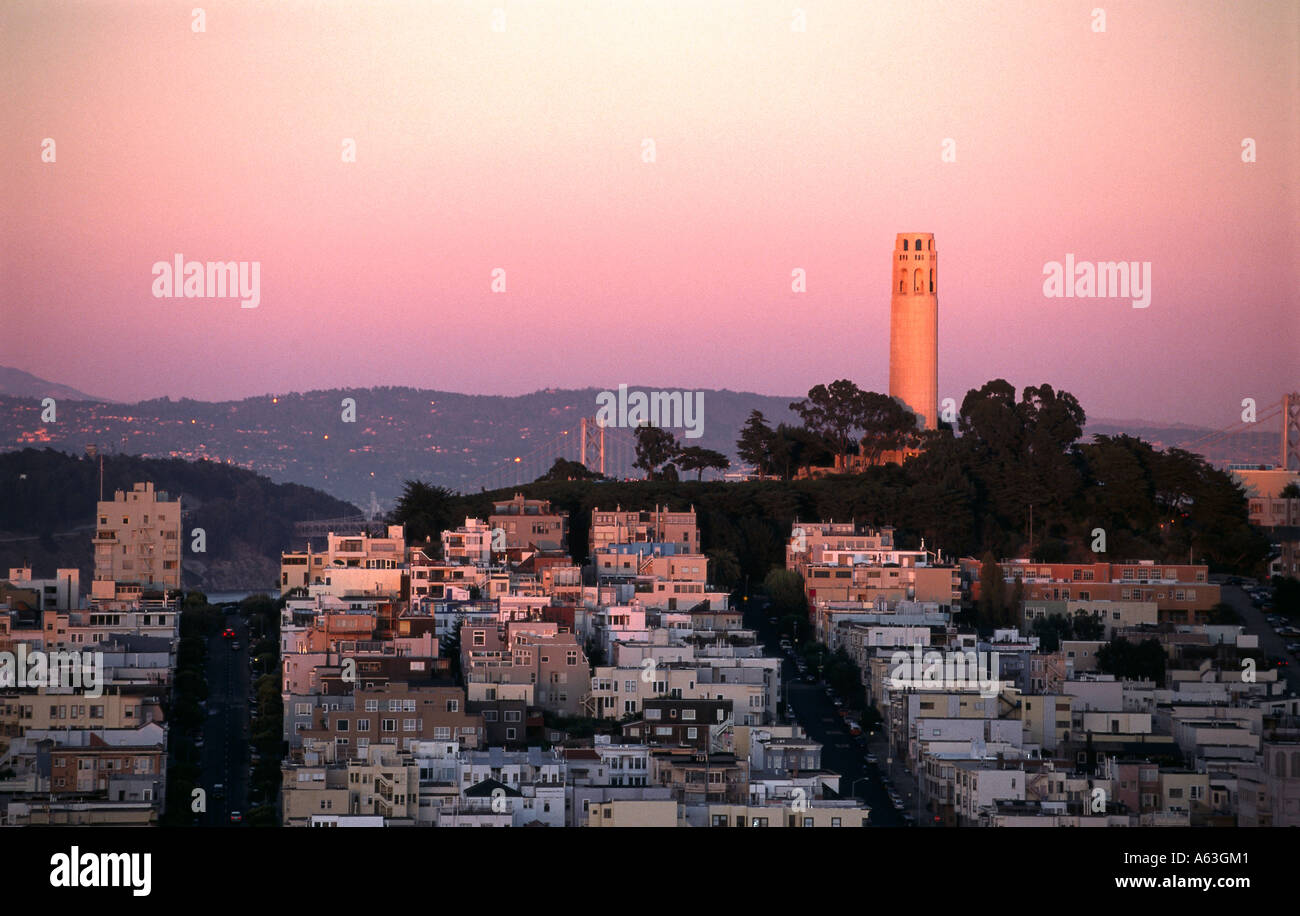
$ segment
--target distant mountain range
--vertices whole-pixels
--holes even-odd
[[[313,486],[366,509],[388,509],[407,479],[419,478],[463,493],[509,486],[537,479],[558,457],[579,460],[581,417],[595,417],[599,389],[551,389],[514,397],[473,395],[403,387],[322,390],[219,402],[161,398],[126,405],[75,397],[72,390],[15,370],[0,370],[0,378],[22,379],[21,394],[0,393],[0,451],[42,446],[80,455],[91,445],[108,454],[217,460],[258,472],[275,481]],[[690,440],[675,430],[683,444],[715,449],[736,460],[735,439],[751,410],[760,409],[771,424],[797,421],[788,405],[801,396],[774,396],[705,389],[702,436]],[[1088,434],[1131,434],[1160,447],[1188,447],[1211,436],[1214,431],[1195,426],[1097,418],[1087,423]],[[1272,460],[1274,436],[1257,433],[1226,438],[1197,449],[1211,461]],[[613,477],[637,476],[630,430],[606,430],[606,474]],[[41,422],[40,397],[61,398],[56,423]],[[355,422],[347,422],[348,399],[355,401]],[[593,425],[591,449],[594,460],[597,438]]]
[[[45,380],[15,368],[0,366],[0,396],[43,399],[47,397],[80,401],[96,401],[102,403],[112,403],[105,399],[86,394],[74,388]]]

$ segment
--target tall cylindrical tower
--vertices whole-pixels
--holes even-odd
[[[938,288],[937,251],[932,233],[899,233],[896,238],[892,271],[889,394],[900,401],[918,416],[918,427],[925,429],[937,429],[937,292]]]

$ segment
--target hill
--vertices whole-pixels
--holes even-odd
[[[277,484],[253,472],[216,462],[107,456],[103,465],[103,493],[111,500],[116,489],[130,490],[137,481],[153,481],[158,489],[182,500],[184,541],[183,586],[208,590],[231,590],[272,585],[278,576],[279,552],[292,544],[294,521],[357,515],[356,507],[312,488],[294,484]],[[27,449],[0,455],[0,571],[29,564],[37,576],[52,575],[57,567],[78,567],[86,590],[93,575],[92,539],[99,488],[99,462],[50,450]],[[207,553],[195,555],[188,551],[190,530],[201,526],[206,533]]]
[[[38,392],[13,398],[0,391],[0,451],[44,446],[79,455],[91,444],[103,451],[153,458],[209,459],[254,471],[276,482],[302,483],[364,507],[390,508],[406,479],[420,479],[464,493],[522,484],[539,478],[557,457],[578,460],[580,418],[596,415],[598,388],[550,389],[513,397],[477,395],[404,387],[380,387],[287,393],[220,402],[162,398],[130,404],[60,400],[57,423],[42,422]],[[1193,448],[1213,462],[1273,459],[1277,434],[1266,430],[1212,439],[1210,429],[1091,417],[1086,423],[1085,434],[1134,434],[1161,448]],[[751,410],[761,410],[770,423],[797,422],[788,405],[799,397],[705,389],[701,438],[681,441],[722,452],[736,462],[735,441]],[[608,430],[606,473],[613,477],[642,476],[631,468],[633,453],[628,429]],[[355,422],[343,421],[343,401],[355,400]],[[655,386],[629,386],[629,390],[657,390]]]
[[[0,366],[0,395],[18,398],[34,398],[38,401],[50,396],[57,400],[94,401],[105,402],[103,398],[92,396],[68,386],[48,381],[16,368]]]
[[[369,505],[372,492],[382,505],[391,505],[405,479],[422,478],[465,493],[537,478],[561,455],[577,460],[580,418],[596,414],[598,389],[551,389],[517,397],[481,396],[408,388],[316,390],[217,403],[163,398],[124,406],[99,403],[60,403],[57,423],[41,423],[39,400],[0,397],[0,449],[45,446],[80,455],[91,444],[105,451],[159,458],[213,459],[255,471],[277,482],[292,481],[324,490],[361,506]],[[735,437],[752,409],[761,409],[771,423],[794,420],[787,399],[740,392],[706,390],[701,438],[682,441],[734,455]],[[633,457],[629,430],[610,430],[607,474],[630,475]],[[343,399],[355,399],[355,422],[343,421]]]

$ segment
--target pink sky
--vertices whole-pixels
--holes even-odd
[[[1266,405],[1300,384],[1300,4],[1289,2],[1050,3],[498,1],[482,3],[49,2],[0,5],[0,147],[7,167],[0,276],[0,362],[110,398],[228,398],[314,388],[395,384],[499,394],[625,382],[794,395],[841,376],[886,391],[891,254],[896,231],[933,231],[940,254],[940,397],[955,397],[995,376],[1020,385],[1047,382],[1074,392],[1091,415],[1229,424],[1246,396]],[[261,307],[242,310],[234,299],[154,299],[150,265],[180,252],[192,259],[261,261]],[[1044,299],[1043,265],[1072,253],[1079,260],[1152,261],[1152,305],[1135,310],[1126,299]],[[490,293],[490,271],[506,268],[508,292]],[[808,293],[790,292],[792,268],[807,270]],[[341,162],[342,138],[356,138],[358,163]],[[192,32],[190,8],[203,4],[207,32]],[[40,162],[44,137],[56,139],[57,163]],[[790,30],[794,6],[807,10],[807,32]],[[1257,141],[1258,162],[1241,162],[1244,137]],[[492,8],[507,10],[505,33],[490,30]],[[658,161],[641,162],[642,138],[654,138]],[[940,161],[943,139],[956,140],[957,162]],[[1106,8],[1106,32],[1093,33],[1093,7]]]

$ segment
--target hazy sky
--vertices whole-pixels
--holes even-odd
[[[955,397],[993,377],[1070,389],[1092,415],[1228,424],[1246,396],[1266,405],[1300,384],[1300,3],[1289,2],[872,2],[663,0],[307,3],[55,1],[0,5],[0,145],[7,173],[0,187],[0,363],[119,400],[161,396],[220,399],[307,388],[396,384],[501,394],[623,382],[794,394],[839,377],[887,390],[890,269],[895,232],[934,232],[940,255],[940,397]],[[235,299],[155,299],[151,266],[180,252],[188,259],[260,261],[261,306],[243,310]],[[1151,261],[1153,291],[1148,309],[1124,299],[1045,298],[1043,266],[1070,254],[1080,261]],[[792,269],[807,270],[807,293],[791,292]],[[506,293],[489,289],[496,267],[506,269]],[[355,139],[357,162],[342,162],[343,138]],[[1242,162],[1242,139],[1255,140],[1257,162]],[[56,162],[41,162],[43,139],[55,139]],[[192,7],[204,9],[206,32],[193,32]],[[792,29],[796,5],[806,11],[806,32]],[[495,7],[506,10],[505,32],[492,30]],[[1105,8],[1105,32],[1094,32],[1094,7]],[[944,139],[955,140],[955,162],[942,161]],[[654,140],[656,162],[643,162],[644,139]]]

